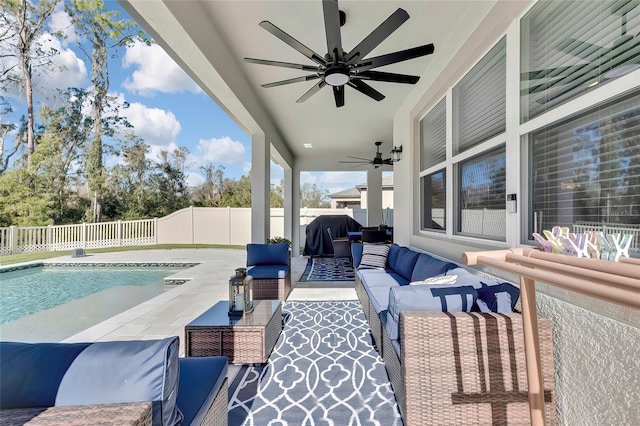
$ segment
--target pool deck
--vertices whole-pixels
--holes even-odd
[[[199,265],[185,269],[166,278],[174,280],[189,280],[161,294],[96,325],[63,340],[65,342],[75,342],[154,339],[175,336],[180,336],[180,354],[184,357],[184,326],[217,302],[228,298],[228,281],[237,267],[243,267],[246,263],[246,251],[234,249],[173,249],[171,250],[147,250],[92,254],[85,257],[73,258],[67,256],[43,260],[42,264],[77,263],[87,264],[112,263],[124,264],[129,263],[199,263]],[[307,262],[307,257],[293,257],[292,262],[292,291],[288,300],[308,301],[329,300],[357,300],[352,282],[329,283],[298,282]]]

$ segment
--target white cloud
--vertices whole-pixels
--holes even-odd
[[[123,59],[123,68],[135,67],[132,77],[126,79],[123,84],[126,89],[144,96],[152,95],[154,91],[169,93],[177,93],[186,91],[197,93],[201,90],[191,79],[159,45],[155,44],[148,46],[141,42],[135,42],[132,46],[128,47]]]
[[[271,162],[270,167],[270,183],[273,185],[280,185],[281,180],[284,178],[284,169],[279,165],[273,162]]]
[[[300,177],[301,184],[309,183],[310,184],[315,184],[320,190],[326,190],[330,193],[338,192],[347,189],[352,188],[359,184],[366,182],[366,172],[301,172]]]
[[[235,141],[228,137],[221,138],[212,138],[208,140],[200,139],[196,148],[195,159],[203,165],[208,162],[233,165],[241,165],[245,166],[245,158],[246,150],[243,144],[239,141]],[[249,170],[251,165],[249,162]]]
[[[130,104],[129,108],[122,109],[122,113],[134,127],[136,135],[140,136],[148,145],[160,147],[157,149],[176,149],[175,141],[181,130],[181,125],[175,116],[172,112],[157,108],[151,108],[137,102]]]
[[[75,41],[77,39],[74,25],[73,25],[69,16],[64,8],[64,2],[60,2],[56,7],[54,13],[50,16],[49,23],[49,29],[53,32],[61,32],[65,39],[61,43],[66,46],[69,40]]]
[[[187,177],[187,182],[188,186],[193,187],[195,187],[201,185],[205,182],[205,178],[196,170],[188,170],[186,171]]]

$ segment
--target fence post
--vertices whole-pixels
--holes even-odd
[[[46,248],[47,246],[47,251],[54,251],[52,241],[52,225],[48,225],[47,228],[47,241]]]
[[[10,226],[9,229],[9,244],[10,254],[14,254],[18,253],[18,227],[16,226]]]
[[[154,219],[154,244],[157,245],[158,245],[158,219],[156,216]]]
[[[120,220],[118,220],[117,225],[117,230],[118,246],[121,247],[122,245],[122,221]]]
[[[231,230],[232,222],[231,216],[232,214],[231,207],[229,206],[227,206],[227,219],[228,239],[228,243],[230,246],[232,239],[232,228]]]
[[[82,241],[82,248],[85,249],[86,249],[87,237],[87,226],[86,222],[83,222],[82,225],[82,231],[81,235]]]

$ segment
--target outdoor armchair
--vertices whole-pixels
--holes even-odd
[[[253,244],[247,244],[247,274],[253,277],[253,296],[255,300],[286,300],[291,290],[291,263],[289,245],[288,243],[265,244]]]

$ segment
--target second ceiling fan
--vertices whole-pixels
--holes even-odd
[[[374,71],[370,70],[379,67],[431,54],[435,51],[433,43],[366,59],[367,55],[406,21],[410,17],[404,9],[399,8],[350,51],[343,51],[340,27],[345,23],[346,15],[338,9],[338,0],[322,0],[328,54],[322,56],[313,51],[270,22],[265,20],[258,24],[263,28],[315,63],[317,65],[308,65],[244,57],[244,61],[249,63],[298,69],[312,74],[261,85],[266,88],[307,81],[320,80],[298,99],[298,103],[304,102],[326,85],[332,86],[336,107],[345,106],[345,86],[349,86],[379,102],[386,97],[364,81],[378,81],[409,84],[416,84],[420,76]]]

